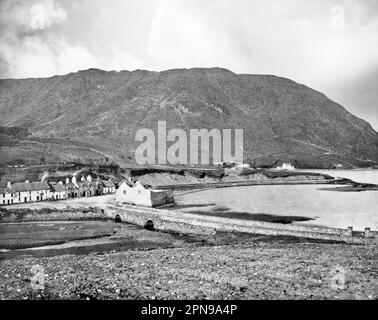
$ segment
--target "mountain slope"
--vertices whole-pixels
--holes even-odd
[[[99,152],[110,155],[118,162],[132,161],[136,144],[134,140],[136,131],[141,128],[157,129],[157,120],[166,120],[168,129],[173,128],[244,128],[245,157],[257,166],[272,165],[278,161],[291,161],[302,167],[331,167],[339,163],[345,166],[370,166],[378,163],[378,133],[366,122],[356,117],[321,93],[287,79],[266,75],[238,75],[224,69],[217,68],[205,69],[177,69],[160,72],[138,71],[107,72],[95,69],[45,79],[0,80],[0,125],[10,127],[27,127],[35,138],[56,139],[89,145]]]

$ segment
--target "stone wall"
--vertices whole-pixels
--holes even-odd
[[[193,214],[167,210],[138,207],[125,205],[121,207],[110,204],[104,212],[113,219],[118,214],[122,221],[143,226],[150,220],[154,223],[154,228],[164,231],[171,231],[183,233],[204,234],[213,234],[217,231],[228,232],[238,232],[269,235],[284,235],[317,239],[341,241],[353,243],[377,243],[378,236],[377,232],[370,231],[368,237],[355,233],[351,236],[350,231],[336,228],[330,228],[306,225],[285,225],[273,223],[257,221],[250,221]]]

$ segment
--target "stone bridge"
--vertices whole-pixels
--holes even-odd
[[[218,231],[225,232],[236,232],[269,235],[282,235],[306,238],[339,241],[343,241],[349,243],[359,243],[364,244],[377,243],[378,236],[378,232],[367,229],[363,232],[354,232],[351,228],[345,229],[330,228],[324,227],[305,225],[287,225],[258,221],[235,219],[193,214],[170,210],[148,208],[128,205],[119,206],[115,205],[108,205],[105,212],[108,216],[118,222],[125,222],[138,225],[151,230],[155,229],[163,231],[190,234],[213,235]]]

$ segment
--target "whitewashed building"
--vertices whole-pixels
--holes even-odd
[[[6,187],[12,191],[12,196],[13,204],[40,201],[48,200],[50,197],[50,186],[45,182],[32,182],[27,181],[20,183],[14,183],[8,182]]]
[[[7,187],[3,188],[0,188],[0,204],[2,205],[6,205],[13,204],[13,191]]]
[[[101,180],[101,181],[103,184],[103,194],[111,194],[116,192],[114,191],[116,191],[114,182],[109,180]]]
[[[291,163],[284,163],[280,166],[277,166],[276,169],[281,170],[287,170],[292,171],[290,170],[295,170],[294,164],[293,166]]]
[[[124,181],[116,191],[116,200],[123,203],[141,206],[152,207],[160,206],[174,202],[173,195],[171,190],[155,190],[146,188],[138,181],[134,184],[129,183]]]
[[[62,182],[60,182],[58,183],[53,184],[55,183],[50,184],[50,199],[56,200],[65,199],[68,197],[66,189]]]

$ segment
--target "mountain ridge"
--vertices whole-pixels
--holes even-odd
[[[257,166],[269,166],[280,161],[294,162],[300,167],[333,167],[339,164],[349,167],[371,166],[378,164],[378,134],[368,122],[356,117],[322,93],[289,79],[272,75],[237,74],[227,69],[215,67],[210,68],[172,69],[159,72],[143,70],[126,71],[106,71],[94,68],[48,78],[0,79],[0,111],[2,115],[0,125],[10,127],[26,127],[37,139],[58,139],[91,145],[98,150],[111,155],[119,162],[131,162],[136,145],[134,140],[136,131],[142,127],[156,129],[158,119],[167,121],[168,130],[174,128],[188,129],[193,128],[244,129],[245,159]],[[70,160],[72,155],[68,154],[66,160]]]

